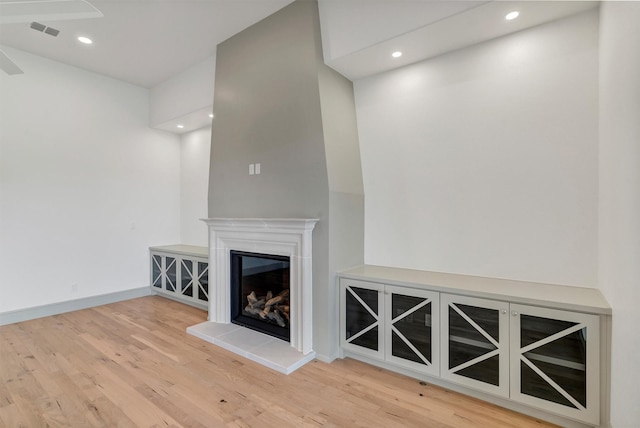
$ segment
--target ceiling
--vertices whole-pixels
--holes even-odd
[[[598,6],[599,1],[507,1],[457,1],[403,0],[320,0],[325,63],[352,80],[355,80],[437,56],[452,51],[579,13]],[[519,16],[515,19],[506,21],[505,16],[512,11],[519,11]],[[402,51],[402,56],[398,58],[390,57],[393,51]]]
[[[100,18],[54,20],[38,19],[41,23],[61,31],[56,38],[30,28],[30,22],[0,24],[0,43],[8,46],[91,71],[103,74],[140,86],[150,88],[176,74],[214,54],[217,44],[289,4],[293,0],[89,0],[104,16]],[[81,35],[89,36],[95,42],[89,46],[83,45],[75,39]],[[0,0],[0,5],[18,2],[26,0]]]
[[[31,29],[28,22],[0,23],[0,43],[18,49],[144,87],[150,88],[215,54],[217,44],[289,4],[293,0],[89,0],[104,16],[100,18],[44,20],[39,16],[41,23],[59,30],[57,38]],[[318,0],[326,63],[353,80],[546,22],[596,6],[598,1],[536,1],[514,2],[510,1],[406,0]],[[521,15],[517,20],[506,22],[503,14],[512,9],[521,10]],[[75,38],[80,35],[90,36],[95,42],[89,46],[80,44]],[[27,2],[34,0],[0,0],[0,12],[3,5]],[[402,49],[405,55],[398,59],[391,59],[390,51]],[[60,3],[86,0],[46,0]]]
[[[124,81],[141,87],[152,88],[175,76],[182,80],[194,68],[215,60],[216,45],[289,4],[294,0],[0,0],[0,44]],[[362,78],[580,12],[598,5],[596,1],[548,1],[380,0],[318,0],[325,63],[353,81]],[[157,129],[181,134],[210,125],[210,104],[195,111],[181,112],[174,118],[152,126]],[[29,28],[32,20],[61,31],[57,37]],[[0,50],[0,66],[9,73],[18,66]],[[521,11],[517,20],[505,21],[504,15],[511,10]],[[95,42],[88,46],[76,41],[79,35],[89,36]],[[404,52],[400,58],[392,58],[391,53],[397,50]]]
[[[0,45],[4,45],[150,89],[174,76],[182,78],[191,70],[213,60],[218,44],[287,5],[294,0],[0,0]],[[325,63],[351,80],[355,80],[396,68],[574,14],[598,6],[598,1],[550,0],[511,1],[417,0],[318,0],[323,48]],[[157,129],[182,134],[211,124],[210,105],[152,126]],[[0,67],[10,73],[21,72],[18,65],[0,49]],[[29,28],[32,20],[61,31],[57,37]],[[521,15],[513,21],[505,21],[505,13],[517,9]],[[88,46],[76,41],[80,34],[92,38],[95,42]],[[398,50],[404,52],[400,58],[392,58],[391,53]]]

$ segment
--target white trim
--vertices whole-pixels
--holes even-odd
[[[171,300],[202,310],[207,311],[208,307],[208,303],[200,300],[193,300],[186,298],[184,298],[172,292],[168,292],[158,289],[154,287],[151,291],[151,295],[154,295]]]
[[[5,325],[64,313],[103,305],[151,295],[152,293],[149,286],[146,286],[137,288],[110,293],[71,300],[7,312],[0,313],[0,325]]]
[[[290,345],[298,351],[307,354],[313,351],[312,275],[312,232],[319,219],[268,219],[246,218],[212,218],[203,220],[209,228],[209,320],[217,323],[230,324],[230,296],[229,292],[230,270],[230,251],[233,250],[286,256],[290,258],[290,298],[292,310],[290,316]]]
[[[335,355],[329,356],[322,354],[316,354],[316,355],[315,359],[324,363],[330,364],[331,363],[337,359],[343,358],[338,354],[340,353],[336,353]]]

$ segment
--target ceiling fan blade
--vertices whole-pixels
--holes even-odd
[[[11,0],[9,1],[0,1],[0,24],[32,22],[33,21],[53,21],[92,18],[99,18],[104,16],[101,12],[86,0]]]
[[[8,74],[11,75],[20,74],[24,74],[23,70],[19,67],[0,49],[0,68]]]

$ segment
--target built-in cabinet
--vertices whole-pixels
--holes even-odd
[[[408,284],[404,276],[395,285],[389,275],[376,281],[368,275],[366,279],[357,279],[360,274],[342,273],[339,281],[341,305],[341,350],[354,358],[361,356],[382,362],[383,366],[402,368],[436,377],[442,382],[458,385],[532,407],[570,419],[593,425],[600,425],[601,333],[602,319],[610,310],[603,298],[596,309],[587,305],[584,312],[580,311],[580,299],[569,304],[572,295],[588,289],[555,286],[562,300],[550,309],[551,294],[544,295],[538,307],[535,300],[525,296],[530,292],[513,289],[514,295],[504,294],[495,299],[481,298],[475,286],[457,288],[443,286],[441,281],[430,287],[425,281]],[[549,293],[553,288],[539,290]]]
[[[208,282],[208,247],[203,247],[180,245],[169,245],[171,246],[150,247],[151,288],[153,292],[205,309],[208,308],[209,291]]]
[[[342,348],[375,358],[385,360],[397,365],[428,374],[439,374],[439,312],[438,293],[422,290],[344,279],[341,283],[344,314],[342,318]]]

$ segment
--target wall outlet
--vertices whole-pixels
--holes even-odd
[[[71,292],[77,292],[78,290],[78,285],[79,284],[75,283],[71,285]]]
[[[249,167],[249,175],[254,175],[255,173],[255,166],[254,164],[250,164]]]
[[[257,175],[261,174],[261,165],[260,163],[256,163],[255,166],[255,174]]]

